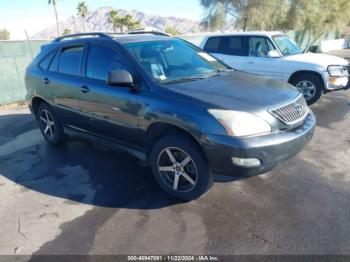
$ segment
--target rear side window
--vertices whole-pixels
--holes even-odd
[[[59,55],[60,52],[56,52],[56,53],[50,65],[49,64],[49,68],[48,68],[50,72],[58,72]]]
[[[209,37],[204,47],[204,51],[205,50],[208,52],[215,53],[219,53],[220,39],[220,37],[211,37],[210,39]]]
[[[40,63],[39,65],[41,69],[46,70],[48,70],[50,64],[53,58],[56,53],[56,49],[55,51],[51,52],[47,55],[45,57]]]
[[[83,46],[76,46],[72,47],[67,47],[63,49],[62,49],[59,60],[58,71],[61,73],[79,76],[80,74],[81,62],[83,54]]]
[[[103,45],[96,44],[92,44],[89,49],[88,59],[86,72],[86,76],[89,78],[106,81],[109,72],[115,70],[129,70],[127,65],[117,51],[110,47]]]
[[[239,56],[243,56],[245,55],[244,46],[244,37],[242,36],[232,36],[228,37],[223,37],[221,42],[220,49],[220,53],[231,55]]]

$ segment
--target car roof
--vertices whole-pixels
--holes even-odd
[[[127,34],[123,35],[113,35],[113,40],[117,41],[122,44],[125,44],[137,42],[154,41],[159,41],[164,40],[175,39],[172,37],[159,35],[149,34]]]
[[[97,40],[116,41],[121,44],[125,44],[137,42],[154,41],[159,41],[163,40],[176,39],[172,37],[164,34],[162,35],[158,33],[142,33],[124,34],[110,33],[94,32],[89,33],[83,33],[64,36],[59,37],[53,40],[50,44],[67,44],[84,41],[85,42],[95,41]]]
[[[244,31],[246,32],[241,32],[223,33],[211,33],[206,36],[209,37],[226,36],[236,36],[234,35],[241,36],[264,36],[271,37],[271,36],[284,34],[284,33],[277,31]]]

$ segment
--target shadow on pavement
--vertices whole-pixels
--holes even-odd
[[[33,118],[28,114],[0,116],[0,137],[6,134],[7,138],[4,142],[0,141],[0,175],[5,177],[25,187],[21,191],[34,190],[51,196],[63,198],[73,205],[77,202],[99,206],[110,207],[144,209],[156,209],[179,203],[179,201],[169,197],[160,190],[153,177],[150,167],[144,166],[140,160],[124,152],[113,151],[96,144],[86,141],[72,141],[60,146],[52,146],[45,143],[38,129],[33,129],[35,123]],[[11,123],[18,123],[22,123],[21,127],[22,133],[10,132]],[[15,152],[10,152],[14,148]]]
[[[320,100],[310,107],[316,115],[317,122],[317,126],[325,128],[332,128],[332,124],[337,123],[343,121],[346,116],[350,110],[350,106],[349,99],[347,95],[350,91],[350,90],[341,90],[323,95]]]
[[[27,114],[0,115],[0,175],[25,187],[23,191],[30,189],[52,196],[63,198],[73,205],[77,202],[98,206],[111,207],[119,207],[137,209],[153,209],[166,207],[180,202],[168,196],[160,190],[153,177],[150,167],[144,165],[141,161],[125,152],[109,150],[99,145],[86,141],[72,141],[60,146],[50,146],[43,139],[32,116]],[[347,97],[342,91],[326,95],[312,107],[318,119],[317,125],[326,128],[332,128],[332,124],[342,121],[350,109]],[[242,179],[241,177],[216,176],[216,182],[227,182]]]

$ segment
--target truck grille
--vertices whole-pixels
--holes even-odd
[[[301,121],[305,118],[308,113],[308,107],[302,95],[300,95],[293,101],[286,104],[271,108],[268,109],[269,112],[284,123],[288,125],[292,125]]]
[[[350,76],[350,65],[346,65],[345,67],[344,65],[344,70],[346,70],[347,71],[349,76]]]

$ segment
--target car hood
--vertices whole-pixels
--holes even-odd
[[[323,54],[311,53],[304,53],[302,54],[289,56],[285,57],[285,61],[301,62],[309,64],[320,65],[326,68],[330,65],[346,65],[348,64],[347,60],[344,59],[336,56]]]
[[[255,76],[250,74],[237,71],[229,73],[199,80],[172,85],[168,85],[173,91],[188,96],[206,103],[208,107],[241,111],[252,112],[256,112],[267,109],[266,108],[280,104],[293,99],[301,93],[291,85],[281,81]]]

